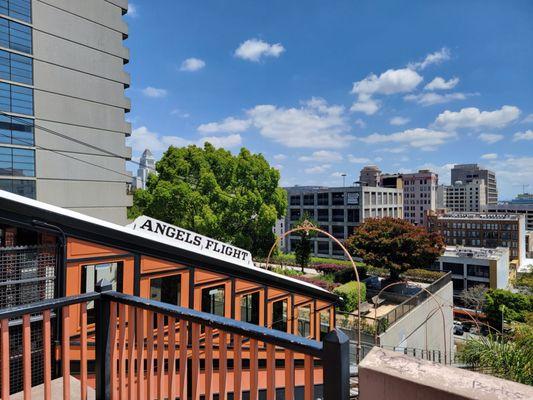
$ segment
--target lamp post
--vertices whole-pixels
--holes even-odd
[[[347,175],[346,173],[342,173],[341,175],[343,179],[343,187],[345,187],[345,179]]]

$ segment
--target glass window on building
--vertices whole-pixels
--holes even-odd
[[[464,269],[463,264],[458,263],[444,262],[443,263],[443,271],[451,271],[452,273],[453,274],[464,275]]]
[[[303,199],[303,204],[307,206],[314,206],[314,199],[315,195],[313,194],[304,194]]]
[[[467,267],[467,274],[468,276],[479,277],[489,278],[489,267],[484,265],[476,265],[468,264]]]
[[[0,46],[25,53],[32,54],[32,31],[31,27],[12,21],[0,17]]]
[[[0,115],[0,143],[30,146],[34,146],[34,121],[30,119],[6,116],[7,115]]]
[[[8,15],[13,18],[21,20],[27,22],[31,22],[31,0],[0,0],[0,14]]]
[[[280,300],[273,303],[272,308],[273,306],[272,323],[272,328],[280,331],[287,332],[287,300]]]
[[[290,220],[293,221],[299,220],[301,216],[301,210],[299,209],[291,209],[290,212]]]
[[[319,313],[320,323],[320,341],[323,341],[326,335],[329,333],[330,329],[330,310],[326,310]]]
[[[329,210],[327,209],[318,209],[317,212],[318,210],[317,220],[320,221],[329,221]]]
[[[347,212],[347,221],[350,222],[356,222],[354,223],[360,222],[359,213],[359,209],[348,209]]]
[[[14,176],[35,177],[35,154],[34,150],[16,148],[0,147],[0,175],[9,176]]]
[[[95,292],[96,284],[102,280],[104,280],[110,283],[114,291],[122,292],[122,281],[121,277],[122,269],[122,262],[115,262],[113,263],[106,263],[86,265],[82,267],[81,288],[81,293],[90,293]],[[94,323],[95,321],[94,301],[92,301],[87,303],[87,320],[88,324]]]
[[[344,226],[337,226],[333,225],[332,228],[332,234],[335,238],[340,239],[344,239]]]
[[[335,255],[340,256],[344,256],[345,254],[342,248],[336,243],[332,243],[332,254]]]
[[[328,206],[329,204],[329,193],[318,193],[317,196],[317,205],[322,206]]]
[[[259,325],[260,296],[260,292],[254,292],[249,294],[243,295],[241,299],[241,321]]]
[[[0,110],[3,111],[29,115],[33,115],[33,89],[4,83],[0,83]]]
[[[150,299],[170,304],[180,306],[181,290],[181,275],[173,275],[169,276],[154,278],[150,279]]]
[[[317,241],[317,252],[320,254],[329,254],[329,241]]]
[[[202,311],[212,314],[221,316],[225,316],[225,285],[219,285],[221,286],[206,288],[202,290]]]
[[[301,200],[300,195],[294,195],[290,196],[290,205],[301,205]]]
[[[344,209],[332,209],[332,221],[337,222],[344,222]]]
[[[311,306],[302,306],[298,308],[298,322],[297,320],[298,328],[298,334],[303,337],[309,337],[311,334]]]
[[[344,205],[344,192],[334,192],[336,193],[332,193],[332,205]]]
[[[452,279],[453,289],[455,291],[460,291],[464,290],[464,280],[462,279]]]
[[[28,180],[6,179],[0,179],[0,190],[8,191],[9,192],[26,197],[34,199],[36,198],[36,182],[33,180]]]
[[[32,85],[33,83],[33,61],[31,58],[16,54],[1,50],[0,51],[0,79],[1,79]]]

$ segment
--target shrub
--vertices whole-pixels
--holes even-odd
[[[442,277],[445,273],[438,271],[429,270],[423,269],[409,269],[403,274],[404,278],[416,280],[420,280],[428,282],[433,282],[437,280]]]
[[[290,268],[274,267],[273,269],[272,267],[272,272],[287,276],[294,277],[299,276],[304,274],[301,272]]]
[[[317,264],[313,265],[313,268],[317,271],[325,275],[328,274],[334,274],[344,269],[346,269],[346,266],[337,264],[326,263],[328,264]]]
[[[333,282],[329,282],[325,280],[320,277],[316,276],[298,275],[300,276],[295,276],[296,279],[309,283],[313,284],[331,292],[332,290],[333,292],[335,288],[339,286],[339,284]]]
[[[347,312],[352,312],[357,309],[358,299],[358,284],[356,281],[352,281],[339,286],[332,291],[339,296],[343,298],[343,304],[340,309]],[[363,301],[366,297],[366,287],[364,283],[360,283],[361,298]]]
[[[356,279],[355,270],[354,272],[353,267],[349,266],[351,267],[344,268],[336,273],[335,274],[335,282],[343,284],[347,283],[351,281],[355,281]],[[367,268],[363,265],[358,265],[357,270],[359,275],[359,279],[362,280],[367,277]]]

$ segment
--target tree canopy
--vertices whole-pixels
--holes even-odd
[[[486,300],[483,309],[487,316],[491,325],[496,327],[501,330],[502,313],[505,321],[511,322],[515,321],[520,322],[526,322],[527,317],[533,312],[533,296],[516,293],[502,289],[491,289],[486,292]]]
[[[193,145],[179,148],[170,146],[156,166],[157,174],[150,175],[146,190],[137,190],[134,194],[134,203],[129,212],[129,217],[134,218],[143,214],[249,250],[255,255],[264,256],[276,240],[272,229],[277,219],[283,216],[287,207],[286,193],[279,185],[280,174],[276,169],[271,167],[261,154],[253,154],[244,147],[236,156],[223,149],[217,149],[208,142],[201,148]]]
[[[430,267],[442,253],[444,246],[444,240],[439,234],[428,232],[425,228],[416,226],[405,220],[388,217],[383,218],[370,218],[356,228],[352,236],[347,239],[345,245],[353,256],[362,258],[365,263],[374,267],[387,268],[390,272],[391,279],[398,280],[401,273],[409,269]]]

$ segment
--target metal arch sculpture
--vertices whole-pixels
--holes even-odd
[[[446,328],[445,317],[444,313],[442,309],[445,304],[440,304],[434,294],[422,286],[414,282],[410,282],[420,289],[426,292],[435,302],[437,306],[435,309],[438,308],[442,316],[443,328],[443,337],[444,351],[445,365],[447,362],[447,351]],[[382,293],[386,289],[396,285],[403,284],[408,284],[408,281],[397,281],[387,285],[379,291],[376,297],[379,299],[379,297]],[[374,302],[374,320],[377,324],[377,308],[376,306],[377,302]],[[376,325],[375,333],[374,335],[375,345],[377,345],[377,332],[378,326]]]
[[[345,254],[347,256],[353,267],[358,285],[357,319],[357,346],[356,359],[358,364],[360,360],[361,346],[361,317],[360,313],[361,307],[361,291],[359,274],[357,270],[356,265],[351,255],[343,244],[336,238],[328,232],[316,227],[316,226],[306,219],[300,225],[285,232],[281,235],[277,237],[268,254],[266,262],[266,269],[268,269],[272,253],[282,240],[283,239],[292,233],[297,232],[304,232],[307,234],[312,231],[320,233],[328,237],[341,247]]]

